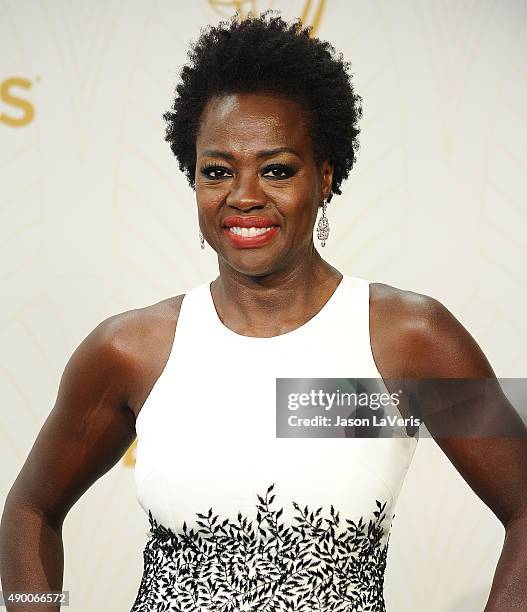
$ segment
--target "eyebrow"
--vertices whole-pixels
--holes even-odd
[[[293,154],[302,159],[300,154],[295,150],[289,147],[278,147],[272,149],[259,151],[256,155],[256,158],[260,158],[267,157],[283,152],[288,152]],[[225,151],[218,150],[212,149],[205,149],[203,152],[203,156],[207,156],[218,157],[233,161],[235,159],[234,155]]]

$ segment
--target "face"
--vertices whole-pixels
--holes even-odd
[[[333,172],[332,166],[326,161],[320,166],[316,164],[313,147],[302,106],[299,102],[272,94],[256,93],[241,93],[221,96],[209,100],[202,114],[196,141],[196,190],[199,224],[205,239],[218,254],[221,264],[227,264],[242,273],[253,276],[269,274],[301,261],[313,252],[313,229],[319,207],[330,192]],[[251,226],[258,229],[236,229],[242,226]],[[273,228],[262,233],[268,226]]]

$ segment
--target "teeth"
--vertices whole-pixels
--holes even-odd
[[[253,227],[249,228],[241,227],[231,227],[230,232],[240,236],[247,237],[255,236],[263,234],[272,229],[272,226],[265,228],[257,228]]]

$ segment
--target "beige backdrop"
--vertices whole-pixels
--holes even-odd
[[[361,150],[350,179],[327,210],[332,233],[322,255],[343,272],[432,295],[442,301],[474,335],[500,376],[526,376],[527,285],[524,271],[527,265],[525,192],[527,125],[527,5],[521,1],[406,0],[391,1],[299,0],[252,3],[198,0],[1,0],[0,5],[0,261],[2,281],[1,328],[0,496],[3,500],[55,400],[60,375],[75,346],[105,317],[177,294],[216,275],[217,265],[210,247],[200,251],[194,197],[164,140],[162,113],[168,109],[190,37],[195,40],[202,25],[232,14],[236,3],[247,9],[281,8],[289,19],[301,15],[352,61],[356,89],[364,98]],[[389,612],[473,612],[482,611],[505,532],[489,510],[471,491],[432,440],[421,440],[398,503],[391,540],[385,588]],[[71,591],[71,612],[130,609],[139,585],[148,520],[135,500],[132,447],[126,457],[84,495],[65,520],[65,588]]]

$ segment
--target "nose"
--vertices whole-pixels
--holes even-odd
[[[257,207],[265,206],[266,202],[265,194],[261,188],[258,176],[244,175],[246,176],[239,175],[232,185],[232,188],[229,192],[226,199],[226,204],[235,208],[242,210],[248,210]]]

